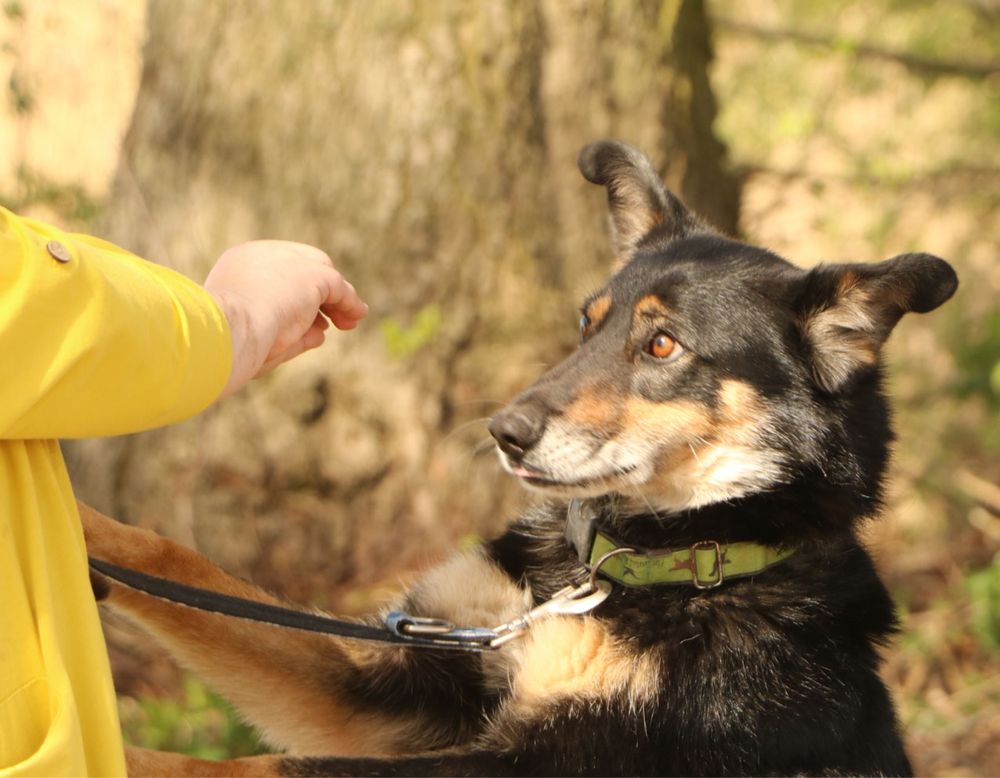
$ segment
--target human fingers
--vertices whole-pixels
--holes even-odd
[[[329,321],[322,313],[317,313],[312,323],[299,339],[283,349],[276,357],[278,364],[287,361],[304,352],[318,347],[325,342],[325,332],[331,326]]]
[[[316,318],[305,333],[297,340],[279,351],[271,353],[254,376],[255,379],[266,375],[282,364],[293,359],[305,352],[320,347],[325,341],[325,332],[331,324],[322,314],[317,314]]]
[[[325,310],[324,313],[338,330],[351,330],[356,328],[360,319],[347,313],[335,310],[332,310],[328,314]]]
[[[352,284],[345,279],[339,272],[331,268],[324,278],[326,284],[324,297],[319,308],[328,316],[332,318],[338,314],[342,314],[356,321],[368,314],[368,306],[361,298]]]

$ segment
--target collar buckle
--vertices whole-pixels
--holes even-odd
[[[719,541],[700,541],[691,545],[689,551],[692,579],[692,584],[697,588],[703,590],[714,589],[721,585],[725,578],[723,570],[724,561],[722,548]],[[714,550],[715,556],[714,572],[718,575],[713,579],[701,579],[699,572],[696,554],[698,550]]]

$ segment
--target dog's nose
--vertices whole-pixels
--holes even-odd
[[[508,410],[503,411],[493,418],[488,429],[499,446],[507,455],[516,460],[522,459],[528,450],[532,448],[541,437],[545,426],[545,414],[535,409],[524,406],[517,406]]]

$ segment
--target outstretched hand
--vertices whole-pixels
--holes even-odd
[[[324,252],[309,245],[287,241],[261,240],[238,245],[223,253],[205,280],[204,287],[213,296],[229,322],[233,343],[233,364],[229,380],[222,393],[223,397],[236,392],[252,379],[266,374],[282,363],[322,344],[331,321],[340,330],[353,329],[369,308],[360,298],[352,285],[334,268],[330,259]]]

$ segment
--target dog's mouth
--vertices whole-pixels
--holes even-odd
[[[503,462],[508,472],[517,477],[526,485],[540,489],[566,490],[571,489],[590,489],[600,486],[606,486],[611,487],[614,481],[619,477],[627,475],[636,470],[636,466],[618,468],[613,472],[580,478],[562,477],[528,466],[522,463],[515,463],[503,456]]]

